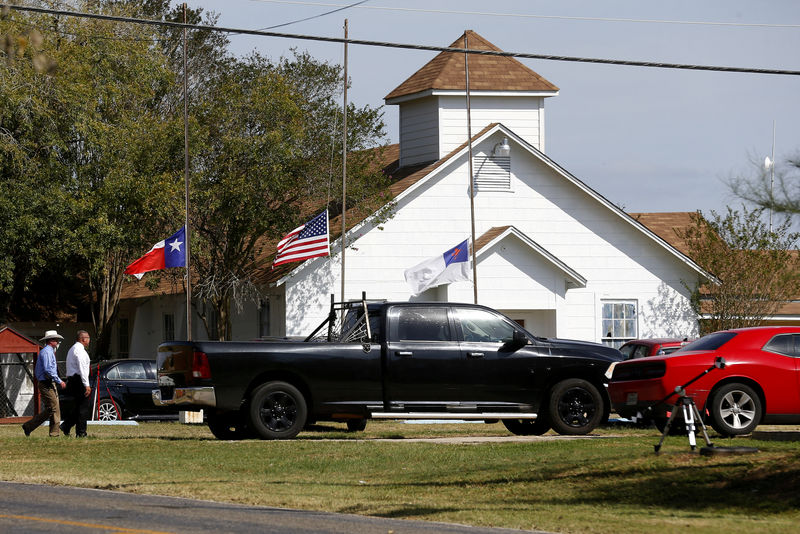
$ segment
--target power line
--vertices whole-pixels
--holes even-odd
[[[62,16],[67,16],[139,24],[145,24],[159,26],[231,33],[247,35],[305,40],[402,49],[442,52],[464,53],[468,54],[557,61],[672,69],[738,73],[784,75],[800,76],[800,71],[783,69],[763,69],[757,68],[665,63],[578,57],[484,50],[479,50],[386,42],[284,33],[183,23],[98,14],[5,4],[0,4],[3,8]]]
[[[329,7],[357,7],[361,9],[442,14],[523,18],[601,22],[645,23],[691,25],[769,28],[800,28],[800,24],[741,23],[733,22],[699,21],[649,19],[637,19],[621,18],[542,15],[518,13],[506,13],[471,11],[449,10],[382,6],[342,6],[338,4],[283,0],[250,0],[265,3],[273,3],[304,6]]]
[[[322,13],[304,18],[259,29],[261,31],[268,30],[286,26],[318,18],[325,16],[361,5],[369,0],[362,0],[348,5],[340,6],[328,6],[331,7],[338,7],[335,9]]]

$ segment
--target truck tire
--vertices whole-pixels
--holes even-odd
[[[553,429],[558,433],[564,435],[585,435],[595,429],[601,422],[604,411],[604,403],[602,395],[592,383],[583,379],[574,378],[564,380],[554,385],[550,392],[548,410],[549,418]]]
[[[724,436],[741,435],[751,433],[760,422],[762,415],[762,406],[760,397],[750,386],[739,383],[726,384],[714,391],[708,404],[708,410],[710,414],[711,426],[720,434]]]
[[[225,413],[208,413],[207,418],[207,424],[211,432],[217,439],[224,440],[237,440],[246,439],[248,435],[246,427],[239,413],[233,412],[227,412]]]
[[[552,428],[550,422],[545,414],[540,413],[538,419],[503,419],[502,422],[505,427],[512,433],[516,435],[543,435]]]
[[[250,427],[255,434],[262,439],[292,439],[304,428],[307,417],[307,407],[305,399],[301,392],[291,384],[280,381],[264,383],[251,393],[248,411]]]

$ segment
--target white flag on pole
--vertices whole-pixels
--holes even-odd
[[[424,261],[405,271],[405,278],[414,296],[418,295],[429,288],[457,281],[468,281],[472,279],[468,250],[468,239],[442,254]]]

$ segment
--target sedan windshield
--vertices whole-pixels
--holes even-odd
[[[680,348],[678,352],[701,351],[711,351],[719,349],[723,345],[737,335],[735,332],[717,332],[702,337]]]

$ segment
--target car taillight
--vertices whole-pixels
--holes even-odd
[[[612,378],[612,382],[632,380],[642,380],[659,378],[665,375],[666,371],[666,365],[663,360],[657,361],[646,361],[642,361],[626,362],[622,362],[614,367]]]
[[[192,371],[192,377],[202,379],[211,379],[211,373],[207,355],[202,352],[195,351],[193,354]]]

